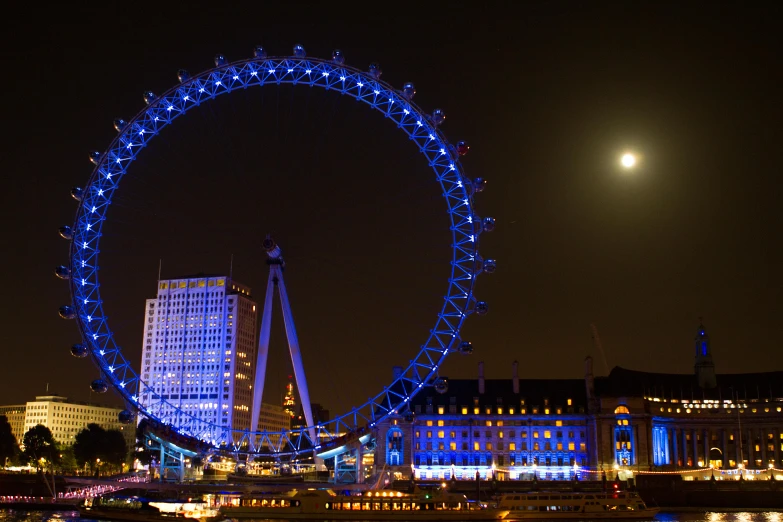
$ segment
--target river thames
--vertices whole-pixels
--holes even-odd
[[[783,522],[783,506],[780,511],[755,511],[751,512],[745,511],[730,512],[720,511],[661,511],[652,520],[662,522]],[[9,522],[77,522],[82,520],[77,511],[34,511],[6,509],[0,511],[0,521]],[[581,519],[572,520],[590,520],[589,518]],[[321,518],[317,520],[325,520]]]

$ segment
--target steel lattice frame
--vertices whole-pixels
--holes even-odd
[[[485,266],[477,251],[483,221],[475,215],[473,205],[473,184],[462,172],[458,153],[437,128],[437,121],[411,102],[410,97],[370,74],[344,64],[340,61],[297,57],[260,57],[221,65],[192,77],[181,77],[181,82],[158,97],[146,95],[147,106],[130,121],[118,124],[118,134],[105,152],[90,157],[96,165],[82,194],[72,230],[69,276],[75,314],[84,343],[105,379],[118,391],[131,408],[160,423],[167,424],[167,419],[157,418],[138,401],[142,394],[153,396],[162,403],[167,403],[134,370],[115,341],[103,310],[98,277],[99,242],[102,228],[112,198],[128,168],[140,152],[161,130],[187,111],[231,90],[270,84],[298,84],[322,88],[352,97],[378,111],[409,136],[425,157],[440,183],[450,218],[453,254],[447,292],[435,325],[418,354],[392,383],[361,406],[325,424],[315,426],[319,440],[332,440],[341,432],[371,429],[378,422],[405,409],[406,404],[425,385],[432,384],[443,361],[460,343],[459,332],[465,318],[477,306],[473,291],[475,279]],[[230,430],[196,417],[169,404],[183,421],[173,428],[182,435],[193,437],[217,446],[240,451],[281,456],[299,453],[313,448],[307,428],[281,433]]]

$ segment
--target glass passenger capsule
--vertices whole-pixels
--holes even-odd
[[[98,378],[92,381],[90,385],[91,390],[96,393],[105,393],[108,389],[108,383],[103,379]]]
[[[84,344],[78,343],[71,346],[71,354],[75,357],[79,358],[83,358],[87,356],[89,352],[88,348]]]
[[[307,55],[306,54],[305,48],[301,45],[298,44],[294,46],[293,51],[294,56],[298,57],[299,58],[303,58]]]
[[[474,188],[474,191],[478,193],[483,191],[486,187],[488,181],[480,177],[474,179],[472,183]]]
[[[82,201],[83,197],[83,189],[80,187],[72,187],[71,191],[70,192],[72,198],[77,201]]]
[[[253,54],[254,58],[260,59],[264,59],[267,57],[267,53],[265,49],[261,46],[256,46],[253,51]]]
[[[59,308],[58,313],[61,318],[66,319],[74,319],[76,316],[76,312],[74,307],[70,305],[64,305]]]
[[[470,147],[467,143],[466,141],[459,141],[456,146],[457,153],[461,156],[462,156],[466,155],[469,151]]]
[[[118,421],[122,424],[126,425],[132,423],[134,418],[134,417],[133,413],[128,410],[123,410],[119,412],[118,417]]]
[[[433,386],[436,392],[442,394],[447,392],[448,390],[448,380],[444,378],[438,378],[435,382]]]
[[[496,260],[492,259],[488,259],[483,262],[483,271],[486,273],[494,273],[496,270]]]
[[[487,232],[492,232],[495,228],[495,219],[491,217],[485,217],[483,220],[483,230]]]
[[[459,353],[463,355],[469,355],[473,353],[473,346],[471,342],[469,341],[464,341],[460,343],[459,348]]]
[[[89,158],[92,163],[96,165],[100,163],[101,156],[102,156],[101,152],[97,151],[91,151],[89,155]]]
[[[382,73],[381,66],[377,63],[371,63],[369,67],[369,73],[375,80],[379,79]]]
[[[332,56],[332,61],[337,64],[341,64],[340,65],[344,64],[345,59],[344,55],[342,51],[338,49],[337,49],[333,51]]]
[[[114,127],[117,132],[121,132],[126,127],[127,123],[124,119],[120,118],[116,118],[113,122]]]
[[[403,95],[404,95],[406,99],[410,100],[414,97],[416,93],[416,89],[414,84],[411,82],[406,82],[403,87]]]
[[[216,54],[214,58],[214,62],[216,67],[220,67],[225,66],[228,62],[224,55],[220,54]]]
[[[67,266],[61,265],[55,268],[55,275],[59,278],[63,280],[67,280],[70,279],[70,270]]]
[[[431,119],[434,125],[438,126],[442,124],[445,120],[446,116],[444,111],[440,109],[435,109],[432,114]]]
[[[179,69],[177,74],[178,80],[179,80],[181,84],[189,80],[191,76],[189,72],[187,70],[183,69]]]
[[[152,104],[155,100],[156,99],[156,95],[151,91],[146,91],[143,96],[145,103],[148,105]]]
[[[61,227],[58,230],[59,235],[64,239],[68,240],[72,240],[73,236],[73,232],[71,227],[66,225]]]
[[[485,315],[488,311],[488,305],[485,301],[480,301],[476,303],[474,311],[479,315]]]

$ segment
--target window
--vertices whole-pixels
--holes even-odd
[[[625,414],[626,415],[630,414],[629,410],[628,409],[625,405],[619,405],[614,411],[615,415]]]

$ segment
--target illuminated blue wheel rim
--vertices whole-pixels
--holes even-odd
[[[139,400],[143,396],[154,399],[156,406],[167,405],[180,421],[173,429],[183,435],[236,451],[281,456],[311,451],[314,445],[310,435],[313,429],[319,441],[336,439],[338,433],[372,428],[386,417],[400,413],[419,390],[438,381],[438,369],[450,352],[472,350],[469,343],[460,341],[459,331],[467,314],[487,312],[486,303],[476,301],[473,292],[476,276],[483,271],[492,272],[496,268],[493,260],[482,260],[478,252],[480,232],[494,228],[493,218],[479,218],[474,212],[473,193],[483,189],[484,181],[465,178],[458,157],[467,151],[467,144],[450,145],[438,128],[445,116],[438,109],[429,116],[410,100],[415,92],[412,84],[406,84],[400,92],[379,79],[380,69],[373,65],[367,73],[343,64],[342,53],[335,52],[332,60],[305,58],[303,48],[296,46],[293,57],[268,57],[258,48],[255,58],[229,63],[221,55],[215,58],[216,67],[193,77],[185,71],[179,71],[180,83],[159,96],[145,92],[146,107],[129,121],[114,120],[118,134],[104,153],[94,152],[89,157],[96,165],[85,187],[72,189],[72,195],[79,203],[73,227],[61,227],[60,234],[71,242],[69,267],[58,267],[56,273],[60,277],[69,279],[73,303],[59,310],[62,317],[76,319],[85,346],[106,382],[122,396],[130,408],[157,423],[171,425],[169,421],[149,411]],[[453,252],[447,291],[434,327],[417,355],[392,383],[361,406],[327,423],[283,433],[233,430],[202,420],[164,400],[146,383],[140,379],[115,342],[103,310],[98,277],[98,260],[101,231],[112,198],[128,168],[140,152],[161,130],[189,110],[232,90],[267,85],[298,84],[322,88],[353,97],[380,112],[406,134],[425,157],[440,184],[449,215]]]

